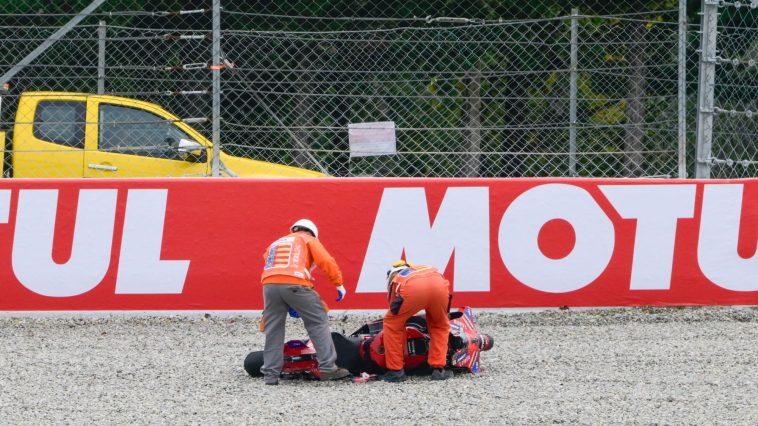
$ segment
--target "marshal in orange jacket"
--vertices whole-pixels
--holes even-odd
[[[389,370],[402,370],[406,345],[406,320],[423,309],[426,313],[427,323],[430,335],[430,343],[428,363],[432,368],[443,368],[446,364],[446,359],[450,326],[448,314],[450,297],[448,280],[434,267],[418,265],[407,265],[407,267],[390,276],[391,280],[388,284],[388,296],[390,307],[384,318],[383,327],[386,364]]]
[[[343,284],[343,279],[341,271],[334,259],[323,246],[318,239],[305,232],[296,232],[287,235],[273,242],[267,249],[263,255],[265,263],[261,279],[262,284],[297,284],[312,287],[312,280],[311,271],[316,266],[323,271],[331,283],[337,287]]]

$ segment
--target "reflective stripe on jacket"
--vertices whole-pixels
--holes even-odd
[[[343,282],[341,270],[334,259],[323,246],[318,239],[305,232],[296,232],[283,237],[273,242],[263,254],[265,264],[261,278],[262,284],[297,284],[311,287],[311,270],[317,266],[325,273],[331,283],[339,287]]]

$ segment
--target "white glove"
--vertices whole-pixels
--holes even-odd
[[[337,287],[338,296],[336,300],[338,302],[342,301],[344,298],[346,294],[346,290],[343,285],[341,285]]]

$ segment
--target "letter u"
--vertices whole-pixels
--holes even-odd
[[[117,190],[111,189],[80,190],[75,223],[73,230],[72,247],[70,259],[66,263],[58,264],[52,259],[52,255],[58,196],[58,190],[20,190],[19,197],[12,253],[12,268],[19,282],[31,291],[45,296],[58,297],[75,296],[89,291],[101,282],[109,268],[116,210]],[[72,236],[62,235],[67,240]]]

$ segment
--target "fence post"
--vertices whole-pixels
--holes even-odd
[[[577,145],[577,130],[576,126],[577,122],[577,102],[578,80],[578,18],[579,12],[578,8],[572,8],[571,13],[571,22],[570,65],[570,91],[569,96],[570,104],[569,119],[570,123],[569,132],[569,176],[573,177],[577,176],[577,161],[576,157]]]
[[[697,152],[695,177],[699,179],[709,179],[711,170],[711,154],[713,131],[714,99],[716,56],[718,0],[702,0],[702,7],[700,65],[700,72],[698,90]]]
[[[106,51],[106,23],[104,20],[100,20],[98,26],[97,33],[98,31],[98,78],[97,93],[102,95],[105,91],[105,73],[106,57],[105,59]]]
[[[679,24],[678,75],[678,178],[687,178],[686,163],[686,104],[687,100],[686,95],[686,66],[687,34],[687,15],[686,10],[687,0],[679,0]]]
[[[212,145],[212,152],[211,175],[215,177],[220,176],[220,76],[220,67],[221,63],[220,46],[220,0],[213,0],[212,7]]]

